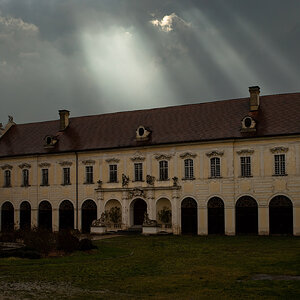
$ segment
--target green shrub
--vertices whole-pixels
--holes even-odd
[[[93,244],[91,240],[86,238],[81,240],[80,239],[78,250],[83,251],[85,251],[93,249],[97,249],[98,248],[94,245]]]
[[[56,238],[57,250],[61,250],[69,253],[74,251],[78,249],[79,245],[79,239],[73,235],[71,233],[69,230],[64,230],[59,232],[58,231]]]

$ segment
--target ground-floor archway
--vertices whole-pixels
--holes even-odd
[[[197,202],[192,198],[188,197],[183,200],[181,204],[181,232],[184,234],[197,234],[198,230],[198,221]]]
[[[224,234],[225,230],[224,213],[224,203],[222,199],[217,197],[214,197],[209,200],[207,204],[208,220],[208,234]]]
[[[269,222],[270,234],[293,234],[293,205],[291,201],[288,197],[284,196],[276,196],[270,201],[269,208]]]
[[[237,200],[235,208],[236,215],[235,213],[236,219],[236,234],[258,234],[258,206],[256,200],[249,196],[244,196],[240,198]]]
[[[92,200],[90,199],[83,202],[81,210],[81,214],[82,218],[81,219],[82,223],[81,224],[83,233],[89,233],[92,222],[97,219],[97,206],[95,202]]]
[[[147,204],[143,199],[139,198],[134,200],[133,200],[130,206],[131,216],[131,224],[134,225],[142,225],[144,220],[144,216],[147,211]]]
[[[50,202],[44,200],[39,204],[38,219],[38,228],[47,230],[52,231],[52,207],[50,203]]]
[[[31,226],[31,206],[29,202],[27,201],[23,201],[20,206],[20,229],[23,230],[30,230]]]
[[[1,209],[1,230],[4,231],[13,231],[14,229],[14,208],[11,202],[6,201],[6,202],[3,203]]]
[[[170,200],[169,200],[166,198],[160,198],[156,203],[156,220],[161,224],[166,224],[171,225],[172,221],[172,206]]]
[[[67,230],[74,229],[74,207],[71,201],[67,200],[63,200],[65,201],[62,201],[59,207],[59,230]]]
[[[118,200],[114,199],[111,199],[107,201],[105,205],[105,211],[107,212],[108,216],[108,221],[116,226],[120,227],[120,225],[122,221],[122,208],[121,204]]]

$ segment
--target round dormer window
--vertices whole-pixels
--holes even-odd
[[[252,124],[252,119],[250,117],[246,117],[248,118],[245,118],[244,123],[246,128],[250,128]]]
[[[144,128],[142,127],[140,127],[138,131],[138,134],[141,136],[143,136],[145,132]]]

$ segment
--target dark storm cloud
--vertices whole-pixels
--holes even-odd
[[[0,121],[5,122],[8,114],[13,115],[17,123],[51,119],[57,118],[57,110],[63,108],[71,109],[71,116],[171,105],[247,96],[247,86],[260,84],[263,94],[299,91],[299,51],[300,23],[298,15],[300,8],[300,1],[240,1],[236,0],[220,1],[166,1],[126,0],[110,1],[74,0],[70,1],[22,0],[0,0],[0,80],[1,100]]]

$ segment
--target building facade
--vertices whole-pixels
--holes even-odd
[[[147,110],[74,118],[69,118],[69,112],[65,110],[60,111],[60,120],[17,125],[10,117],[8,124],[0,132],[0,188],[1,230],[39,226],[56,231],[65,228],[73,228],[88,232],[92,221],[100,217],[103,212],[118,208],[121,219],[114,226],[120,230],[142,225],[145,211],[153,219],[161,223],[164,229],[175,234],[192,233],[203,235],[218,233],[227,235],[244,234],[289,234],[300,235],[300,93],[264,96],[259,96],[259,87],[251,87],[249,98]],[[171,213],[171,219],[165,223],[161,215],[166,211]]]

